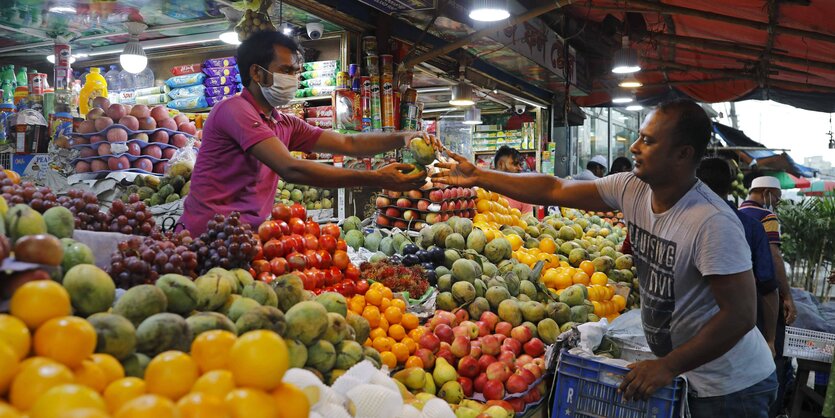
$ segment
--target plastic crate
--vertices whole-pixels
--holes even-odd
[[[831,363],[835,349],[835,334],[792,327],[786,327],[786,332],[784,346],[784,356],[829,363]]]
[[[629,369],[574,355],[562,351],[557,371],[552,417],[595,417],[618,418],[671,418],[679,416],[685,384],[682,378],[677,377],[672,384],[660,389],[646,401],[624,401],[618,388]]]

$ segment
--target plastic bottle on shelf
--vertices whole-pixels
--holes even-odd
[[[120,98],[119,96],[122,89],[121,85],[120,76],[120,72],[116,65],[110,65],[110,68],[104,76],[107,83],[108,91],[108,98],[111,103],[120,103]]]
[[[16,82],[13,72],[10,75],[9,66],[7,65],[0,68],[0,89],[2,89],[2,103],[13,103],[14,99],[14,95],[16,87]]]
[[[119,73],[119,82],[121,86],[120,103],[125,104],[135,104],[135,91],[136,87],[134,81],[134,75],[124,70]]]
[[[137,89],[145,88],[154,87],[155,81],[155,76],[151,68],[146,66],[144,70],[137,74],[133,75],[134,83],[134,87]]]
[[[86,68],[85,68],[83,73],[82,73],[78,79],[79,79],[82,85],[86,83],[86,78],[87,76],[90,72],[90,68],[88,67]]]
[[[21,67],[19,71],[17,73],[16,78],[17,86],[19,87],[28,85],[27,68],[28,67]]]
[[[79,110],[82,115],[86,115],[92,107],[93,100],[98,97],[107,97],[108,93],[107,81],[100,73],[100,68],[95,67],[90,69],[90,73],[87,75],[86,80],[83,84],[79,98]]]

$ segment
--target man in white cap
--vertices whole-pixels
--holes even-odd
[[[775,361],[779,385],[777,398],[772,407],[772,416],[776,415],[777,409],[782,408],[783,398],[786,383],[785,368],[788,359],[783,356],[783,348],[785,336],[785,326],[790,325],[795,321],[797,313],[791,294],[786,275],[784,263],[780,249],[781,241],[779,219],[773,210],[781,198],[781,187],[778,179],[771,176],[762,176],[754,179],[751,184],[748,197],[739,207],[739,211],[761,222],[766,232],[774,266],[774,270],[779,286],[779,295],[781,303],[783,309],[778,309],[777,327],[774,346],[776,351]]]
[[[586,169],[577,175],[572,177],[575,180],[594,180],[603,177],[606,173],[606,167],[608,167],[607,159],[601,155],[596,155],[590,159],[586,166]]]

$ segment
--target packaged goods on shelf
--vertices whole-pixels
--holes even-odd
[[[168,94],[170,98],[175,100],[180,99],[188,98],[205,96],[206,91],[206,87],[202,84],[197,84],[191,86],[171,89]]]
[[[334,129],[333,121],[333,117],[326,117],[324,118],[307,118],[306,121],[308,124],[325,129]]]
[[[194,74],[202,72],[202,65],[199,63],[195,63],[193,64],[181,65],[172,67],[170,71],[172,75],[177,76],[189,74]]]
[[[203,68],[203,73],[210,77],[218,77],[223,76],[230,77],[238,75],[239,73],[237,66],[231,66],[229,67],[223,67]]]
[[[203,80],[203,84],[210,87],[214,87],[239,84],[241,83],[240,74],[233,76],[207,77]]]
[[[304,108],[304,114],[305,118],[329,118],[334,116],[334,110],[333,106],[317,106],[315,107],[310,107]]]
[[[358,131],[362,130],[362,122],[361,95],[351,90],[337,90],[335,93],[334,110],[335,116],[335,129],[344,130]]]
[[[206,98],[202,96],[197,97],[191,97],[173,100],[167,103],[167,107],[179,110],[185,110],[198,109],[205,108],[209,106]]]
[[[203,73],[195,73],[193,74],[188,74],[177,76],[172,77],[166,80],[166,84],[171,88],[177,88],[193,86],[202,83],[207,79],[207,75]]]
[[[339,70],[336,68],[329,69],[315,70],[309,71],[305,71],[300,74],[301,79],[304,80],[320,78],[335,78],[336,74]]]
[[[332,70],[337,71],[340,67],[340,62],[337,60],[327,60],[325,61],[318,61],[306,62],[302,65],[305,71],[323,70]]]
[[[333,77],[324,77],[322,78],[317,78],[305,80],[300,81],[300,87],[305,88],[325,86],[334,86],[337,80]]]
[[[215,58],[210,58],[204,61],[201,68],[205,71],[207,68],[230,67],[235,67],[237,70],[237,64],[236,57],[232,56],[227,57]]]

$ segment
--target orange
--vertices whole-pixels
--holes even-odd
[[[82,318],[70,316],[52,318],[48,320],[36,330],[34,337],[34,348],[37,355],[51,358],[71,368],[78,367],[86,359],[92,355],[96,347],[97,337],[95,328],[88,322]]]
[[[100,366],[96,364],[91,360],[84,360],[81,365],[73,370],[75,379],[75,383],[88,387],[100,393],[107,387],[107,376]]]
[[[177,408],[180,418],[227,418],[229,415],[229,411],[224,399],[197,392],[199,393],[189,393],[182,397],[177,403]]]
[[[10,314],[20,319],[31,329],[37,328],[48,320],[53,318],[66,316],[71,314],[71,307],[69,294],[59,283],[49,280],[34,280],[26,283],[15,291],[10,302]]]
[[[0,339],[0,394],[4,393],[12,382],[17,372],[19,361],[17,354],[14,350],[11,345]]]
[[[372,340],[377,338],[378,337],[388,337],[387,330],[383,330],[382,328],[375,328],[370,332],[369,336]]]
[[[391,347],[393,344],[392,340],[386,337],[378,337],[373,340],[372,344],[373,348],[382,353],[382,352],[386,351],[390,351]]]
[[[13,184],[19,184],[21,179],[19,174],[13,170],[5,169],[2,171],[5,173],[8,178],[12,180]]]
[[[348,304],[349,309],[353,312],[358,313],[356,314],[361,314],[366,305],[366,301],[364,295],[356,295],[351,298]]]
[[[238,338],[229,353],[230,359],[229,364],[237,386],[243,386],[265,390],[272,390],[280,384],[283,376],[289,366],[289,356],[287,346],[279,335],[271,331],[261,330],[254,330],[246,333]]]
[[[19,368],[18,372],[12,383],[8,397],[12,405],[19,410],[24,411],[29,410],[39,396],[51,388],[59,385],[72,383],[74,379],[73,375],[70,369],[59,363],[49,360],[40,360],[31,362],[23,367]]]
[[[363,310],[362,315],[369,323],[370,328],[375,328],[380,326],[380,321],[381,317],[380,312],[378,307],[374,305],[367,305]],[[368,291],[371,292],[371,290]]]
[[[626,307],[626,299],[622,296],[617,294],[612,296],[612,301],[615,305],[617,309],[617,313],[623,311]]]
[[[267,393],[262,391],[248,388],[235,389],[226,396],[225,402],[230,411],[233,418],[273,418],[279,416],[279,407],[274,397]]]
[[[538,247],[542,252],[550,254],[555,254],[557,247],[556,243],[553,238],[546,236],[541,239]]]
[[[190,353],[195,362],[196,362],[201,373],[205,373],[212,370],[221,369],[228,369],[229,353],[237,338],[233,333],[223,330],[212,330],[199,334],[192,343]]]
[[[518,250],[522,247],[524,243],[522,239],[518,234],[517,236],[514,232],[514,234],[508,234],[506,238],[509,243],[511,244],[511,248],[514,252]]]
[[[369,336],[363,344],[365,346],[372,346],[372,340]]]
[[[188,393],[191,388],[199,376],[199,370],[195,361],[187,354],[174,350],[164,352],[156,356],[149,363],[144,374],[148,392],[154,394],[162,396],[172,400],[176,400]]]
[[[414,354],[414,353],[418,347],[417,348],[417,344],[412,338],[408,337],[404,337],[400,342],[404,344],[409,348],[409,352],[410,354]]]
[[[104,412],[106,411],[106,406],[104,401],[98,393],[92,389],[82,385],[76,384],[63,384],[51,388],[40,396],[35,402],[29,412],[29,418],[58,418],[63,412],[74,409],[83,408],[92,408]]]
[[[116,412],[120,407],[129,401],[145,394],[146,390],[146,385],[144,380],[134,377],[126,377],[117,380],[109,384],[104,391],[103,396],[108,409],[112,413]]]
[[[564,289],[574,284],[570,273],[565,270],[559,273],[558,272],[556,279],[557,289]]]
[[[420,340],[420,338],[426,331],[426,330],[423,326],[419,326],[408,332],[409,339],[410,338],[416,342]]]
[[[397,365],[397,360],[396,355],[389,351],[385,351],[380,353],[380,358],[382,364],[387,366],[392,371]]]
[[[587,260],[584,260],[579,264],[579,268],[587,274],[587,275],[592,276],[595,271],[594,265],[591,261]]]
[[[420,358],[416,356],[410,356],[406,361],[404,365],[405,368],[415,367],[424,368],[423,362],[422,362],[421,358]]]
[[[365,300],[368,304],[376,306],[380,306],[381,301],[383,296],[381,292],[377,289],[369,288],[365,295]]]
[[[116,358],[108,354],[96,353],[91,356],[92,362],[99,366],[105,374],[107,385],[114,381],[125,377],[125,373],[123,367]]]
[[[402,315],[400,323],[405,329],[409,330],[413,330],[419,326],[419,318],[415,314],[411,313],[406,313]]]
[[[110,418],[110,415],[103,411],[101,411],[95,408],[75,408],[70,410],[62,412],[57,416],[60,418]]]
[[[0,417],[5,418],[21,418],[22,416],[16,409],[11,406],[0,400]]]
[[[599,301],[599,297],[597,288],[596,287],[592,285],[587,287],[588,296],[588,300],[593,302],[595,301]]]
[[[409,348],[404,344],[399,342],[392,345],[391,350],[398,362],[402,363],[406,361],[410,355]]]
[[[18,318],[5,314],[0,314],[0,341],[5,341],[14,351],[20,361],[27,356],[29,352],[31,344],[31,336],[26,324]]]
[[[393,298],[392,301],[392,305],[393,307],[397,307],[401,312],[401,313],[405,312],[407,308],[406,303],[403,299],[397,298]]]
[[[601,285],[605,286],[608,282],[608,278],[605,273],[600,272],[596,272],[591,275],[591,282],[592,284]]]
[[[546,287],[556,289],[557,287],[557,279],[558,273],[555,268],[547,268],[542,275],[542,282]]]
[[[378,282],[373,282],[369,287],[369,289],[380,291],[385,287],[382,283]]]
[[[575,284],[589,285],[589,277],[586,273],[582,271],[577,271],[572,277],[572,282]]]
[[[592,301],[592,303],[594,307],[593,313],[599,317],[601,317],[601,318],[605,316],[604,305],[600,302],[596,301]]]
[[[177,408],[171,400],[161,396],[152,394],[146,394],[133,399],[127,402],[114,414],[114,418],[142,418],[146,417],[161,418],[178,418]]]
[[[380,311],[384,313],[390,306],[391,308],[391,299],[387,297],[384,296],[381,300],[380,306]]]
[[[390,326],[390,325],[386,319],[386,318],[381,316],[381,317],[379,321],[379,326],[380,328],[388,330],[388,329]]]
[[[385,317],[387,321],[391,324],[400,324],[403,314],[400,308],[393,306],[389,306],[384,312]]]
[[[213,370],[204,374],[197,379],[191,389],[191,392],[196,392],[205,393],[209,395],[223,399],[230,392],[235,389],[235,385],[234,378],[231,372],[227,370]]]
[[[389,327],[388,331],[388,335],[395,340],[399,342],[406,336],[406,332],[402,325],[398,324],[394,324]]]
[[[310,412],[310,403],[305,393],[295,386],[287,383],[282,383],[271,393],[281,411],[281,418],[307,418]]]
[[[391,289],[385,286],[381,289],[382,295],[384,298],[393,299],[393,293]]]

